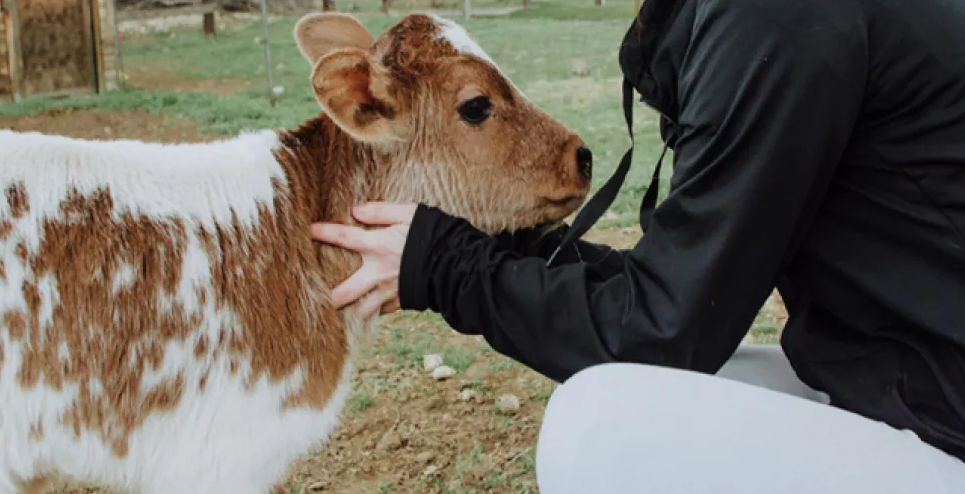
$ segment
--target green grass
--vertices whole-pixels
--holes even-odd
[[[611,1],[606,7],[594,6],[592,0],[547,0],[534,2],[524,11],[502,18],[474,18],[464,24],[473,36],[525,93],[544,109],[575,130],[585,139],[596,155],[595,188],[600,186],[610,175],[630,143],[622,116],[619,86],[618,46],[633,16],[633,1]],[[286,88],[274,108],[269,105],[263,45],[256,41],[265,36],[260,21],[239,29],[222,30],[214,41],[203,38],[198,28],[127,39],[122,47],[123,65],[129,71],[146,65],[165,68],[189,79],[255,82],[251,90],[227,97],[205,93],[131,90],[84,98],[54,101],[30,99],[18,104],[0,105],[0,115],[21,115],[64,106],[120,111],[136,109],[193,120],[204,134],[231,135],[245,129],[269,127],[290,127],[317,114],[318,108],[308,85],[309,67],[299,53],[291,33],[295,19],[285,19],[271,23],[270,32],[274,84]],[[603,226],[630,226],[636,223],[637,210],[661,146],[654,113],[637,104],[635,130],[638,141],[633,168],[610,213],[599,224]],[[377,14],[378,1],[339,2],[340,7],[349,11],[354,4],[361,12],[356,14],[371,32],[379,33],[399,18]],[[582,59],[587,71],[585,76],[570,75],[570,59]],[[507,0],[479,0],[475,7],[518,5]],[[670,173],[669,166],[664,169],[665,182]]]

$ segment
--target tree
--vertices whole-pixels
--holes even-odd
[[[336,7],[336,0],[323,0],[323,6],[322,10],[325,11],[333,11],[337,10]]]
[[[384,13],[388,13],[390,9],[391,9],[393,4],[393,0],[382,0],[382,2],[381,11]]]

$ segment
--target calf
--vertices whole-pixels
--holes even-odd
[[[264,494],[279,480],[294,460],[327,441],[350,391],[351,362],[372,319],[363,321],[356,306],[335,310],[329,290],[362,265],[359,255],[310,240],[309,225],[315,221],[352,223],[350,206],[370,200],[421,201],[464,217],[488,233],[558,221],[575,210],[589,191],[591,158],[579,137],[529,102],[457,24],[429,15],[408,15],[376,40],[351,16],[315,13],[299,20],[294,32],[300,50],[312,66],[311,85],[322,114],[293,130],[252,132],[215,143],[167,145],[130,141],[95,141],[28,133],[0,132],[0,273],[0,494],[41,492],[51,479],[79,482],[145,494]]]

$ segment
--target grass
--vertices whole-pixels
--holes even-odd
[[[529,97],[583,137],[596,155],[595,188],[607,179],[630,143],[622,117],[617,48],[633,16],[632,1],[611,2],[603,7],[593,5],[592,0],[545,0],[533,2],[526,10],[504,18],[474,18],[464,24],[471,34]],[[52,107],[94,108],[115,111],[142,109],[152,113],[181,117],[196,122],[202,134],[231,135],[246,129],[268,127],[290,127],[317,114],[318,108],[308,85],[309,66],[300,55],[292,35],[294,19],[282,19],[270,24],[270,45],[272,53],[274,84],[286,88],[273,109],[268,102],[263,45],[258,42],[264,36],[262,24],[256,23],[241,28],[221,31],[215,40],[204,39],[199,29],[127,37],[122,47],[123,65],[129,72],[141,67],[160,67],[188,80],[249,81],[254,85],[238,94],[223,97],[201,92],[166,90],[152,92],[132,90],[91,97],[57,101],[29,99],[19,104],[0,106],[0,116],[30,114]],[[635,222],[639,205],[661,147],[654,113],[637,104],[635,130],[638,141],[633,168],[610,213],[600,222],[601,226],[632,226]],[[358,16],[370,31],[378,34],[399,18],[375,13],[379,2],[357,0]],[[586,65],[584,75],[572,75],[569,64],[576,58]],[[476,2],[477,7],[516,5],[505,1]],[[669,176],[669,167],[665,167],[664,175]]]

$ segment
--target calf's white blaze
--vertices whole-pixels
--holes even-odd
[[[498,65],[478,44],[469,34],[463,26],[444,18],[431,14],[435,19],[439,27],[439,37],[445,40],[455,49],[461,53],[474,56],[492,65],[499,73],[503,75],[507,83],[512,86],[521,98],[527,99],[526,95],[515,84]]]

